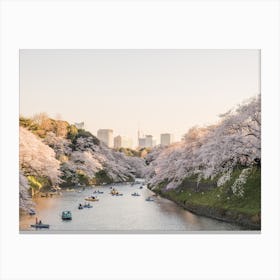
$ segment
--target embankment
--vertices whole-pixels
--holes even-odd
[[[193,188],[192,179],[187,179],[178,189],[166,190],[164,183],[152,189],[153,191],[159,195],[172,201],[187,210],[199,215],[227,222],[240,225],[246,230],[261,230],[261,168],[255,167],[248,178],[244,187],[244,193],[242,197],[236,197],[231,190],[231,186],[235,180],[240,174],[241,170],[235,170],[230,181],[227,182],[224,186],[216,187],[216,181],[203,182],[203,187],[198,189]],[[208,185],[208,188],[204,187]]]

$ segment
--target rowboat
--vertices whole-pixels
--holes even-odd
[[[62,214],[62,220],[72,220],[72,216],[71,211],[63,211]]]
[[[93,208],[93,206],[88,203],[86,203],[82,206],[85,208]]]
[[[99,199],[91,197],[86,197],[85,200],[87,201],[91,201],[96,202],[94,201],[99,201]]]
[[[36,213],[34,209],[30,209],[29,211],[29,215],[35,215]]]
[[[130,194],[133,196],[140,196],[140,194],[139,194],[135,192],[135,193]]]
[[[119,194],[118,193],[118,191],[114,189],[111,190],[113,191],[109,192],[113,195]]]
[[[96,190],[92,193],[95,194],[103,194],[105,192],[97,190]]]
[[[42,224],[38,223],[36,224],[32,224],[31,227],[38,228],[49,228],[49,224],[44,224],[40,223]]]

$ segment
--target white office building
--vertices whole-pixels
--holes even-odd
[[[138,138],[138,144],[139,148],[145,148],[146,146],[146,138]]]
[[[168,133],[163,133],[165,134],[161,134],[160,137],[161,141],[160,139],[160,143],[163,147],[164,146],[170,145],[173,141],[173,135]]]
[[[108,147],[113,148],[114,143],[113,142],[113,130],[111,129],[99,129],[97,132],[97,138],[108,146]]]
[[[153,136],[151,135],[147,135],[143,138],[138,138],[138,144],[139,148],[152,148],[155,144],[155,140],[153,140]]]
[[[132,148],[132,140],[130,138],[123,136],[122,136],[119,135],[114,138],[114,148],[117,149],[122,148],[120,147],[125,148]]]
[[[151,135],[146,135],[145,139],[146,137],[146,147],[148,148],[152,148],[153,146],[153,136]]]

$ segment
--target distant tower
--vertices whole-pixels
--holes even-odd
[[[146,147],[148,148],[152,148],[153,146],[153,136],[151,135],[147,135],[145,136],[146,142]]]
[[[172,144],[173,140],[173,135],[169,133],[164,133],[160,135],[160,140],[161,138],[160,142],[161,146],[167,146],[171,144]]]
[[[115,137],[114,138],[114,148],[117,149],[121,148],[122,146],[122,139],[120,135],[119,135]]]
[[[140,124],[138,120],[138,127],[137,138],[139,144],[140,132]]]
[[[155,140],[153,140],[153,136],[151,135],[145,135],[145,137],[140,137],[138,140],[138,147],[141,148],[152,148],[155,144]]]
[[[146,146],[146,138],[139,138],[138,140],[138,144],[139,148],[145,148]]]
[[[99,129],[97,132],[97,138],[104,143],[109,147],[112,148],[114,144],[113,141],[113,130],[111,129]]]

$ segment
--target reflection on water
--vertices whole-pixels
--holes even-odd
[[[195,225],[199,224],[199,220],[197,216],[187,211],[183,211],[185,212],[182,214],[185,220],[189,222],[187,223],[189,223],[193,225]]]
[[[240,230],[240,227],[208,218],[198,216],[179,207],[174,203],[166,199],[159,197],[153,197],[154,201],[147,202],[145,199],[153,194],[151,191],[145,188],[139,190],[139,185],[120,184],[116,187],[124,196],[110,196],[110,186],[105,186],[94,188],[89,188],[81,192],[63,192],[62,196],[50,198],[39,198],[35,199],[37,215],[33,216],[26,215],[20,217],[20,230],[27,231],[32,231],[37,230],[30,227],[35,221],[36,217],[44,223],[50,224],[50,229],[40,229],[39,232],[62,231],[115,231],[171,231],[226,230]],[[78,208],[79,203],[85,204],[84,198],[91,195],[96,188],[105,193],[101,194],[93,194],[98,196],[99,202],[90,202],[93,207],[80,210]],[[63,221],[61,218],[61,212],[65,210],[71,210],[73,219],[70,221]],[[136,191],[139,193],[139,197],[130,195]]]

